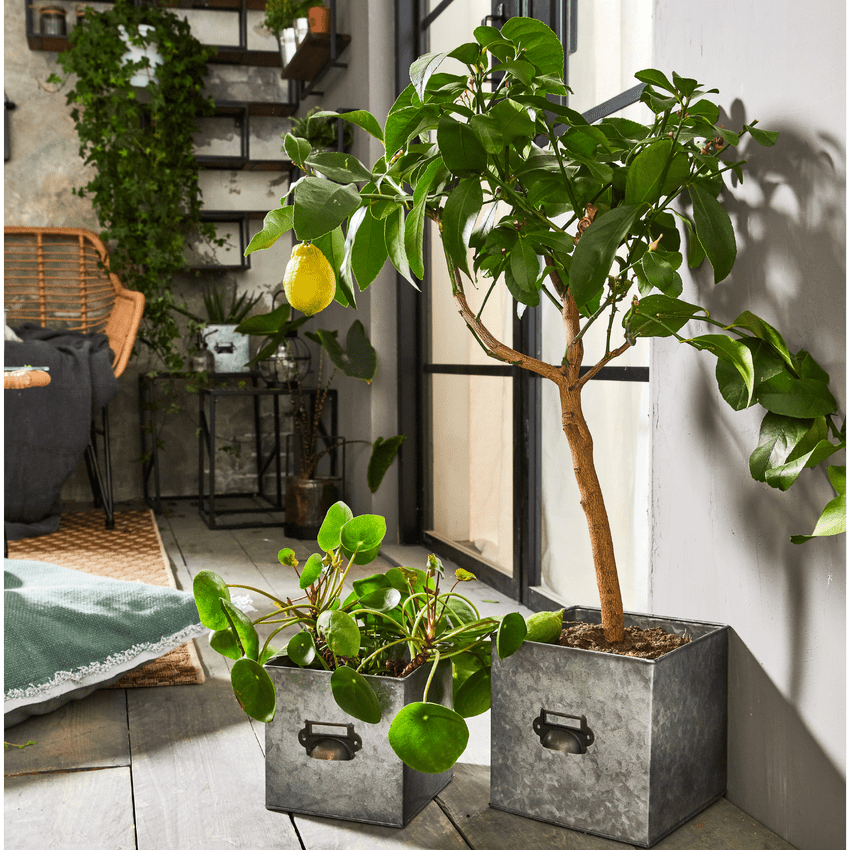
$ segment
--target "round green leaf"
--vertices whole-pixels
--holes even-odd
[[[499,627],[497,635],[497,651],[501,659],[507,658],[518,650],[522,644],[527,634],[527,628],[525,620],[520,612],[511,612],[504,617]]]
[[[242,656],[242,652],[233,631],[229,627],[224,629],[211,632],[209,638],[209,644],[215,651],[224,656],[238,661]]]
[[[389,587],[379,589],[367,594],[360,598],[360,605],[365,608],[381,612],[388,612],[397,606],[401,599],[401,593],[395,588]]]
[[[439,704],[416,702],[403,707],[393,720],[388,733],[388,740],[395,753],[405,764],[423,773],[441,773],[451,768],[467,747],[469,732],[464,719],[456,712]]]
[[[365,578],[354,580],[352,584],[355,594],[360,598],[383,588],[391,587],[392,584],[387,574],[381,574],[379,573]]]
[[[350,552],[366,552],[379,547],[386,533],[386,523],[384,518],[378,515],[366,514],[352,519],[343,526],[340,533],[340,542],[343,548]]]
[[[250,618],[228,600],[221,600],[220,604],[228,620],[229,624],[241,643],[244,655],[257,662],[259,654],[259,636]]]
[[[564,608],[556,611],[543,611],[530,615],[526,622],[527,629],[526,640],[534,642],[555,644],[559,641],[563,628]]]
[[[344,666],[336,669],[331,675],[331,687],[334,698],[339,707],[355,718],[371,724],[380,722],[382,712],[379,700],[374,690],[365,678],[353,669]]]
[[[316,656],[316,647],[314,639],[311,633],[305,630],[302,630],[295,634],[289,641],[287,645],[287,654],[292,661],[302,667],[307,667],[311,665]]]
[[[485,667],[480,669],[467,678],[457,691],[454,697],[454,708],[461,716],[466,718],[480,715],[491,708],[491,673],[490,668]]]
[[[360,648],[360,631],[354,619],[347,613],[337,610],[325,610],[319,617],[317,621],[317,628],[323,635],[329,647],[334,654],[345,657],[356,657]]]
[[[318,554],[313,554],[308,559],[301,574],[299,581],[299,585],[301,589],[305,589],[314,583],[320,575],[322,571],[322,556]]]
[[[340,546],[340,532],[343,526],[353,518],[353,512],[344,502],[338,501],[329,508],[321,526],[316,542],[323,551],[328,552]]]
[[[276,711],[276,695],[274,685],[268,674],[259,663],[249,658],[240,658],[233,666],[231,670],[231,681],[235,695],[242,709],[251,717],[259,721],[267,723],[273,719]]]
[[[210,570],[203,570],[196,575],[193,581],[193,594],[202,625],[214,630],[226,629],[229,624],[227,619],[222,610],[220,600],[230,600],[230,591],[222,578]]]

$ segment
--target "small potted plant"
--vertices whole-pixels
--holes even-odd
[[[330,31],[331,16],[329,7],[323,4],[308,4],[308,17],[309,29],[311,33],[321,35],[328,35]]]
[[[296,138],[305,140],[309,142],[314,152],[319,153],[323,151],[337,151],[339,147],[339,127],[342,126],[342,150],[348,150],[353,142],[353,133],[350,126],[345,123],[340,123],[338,113],[323,112],[319,107],[313,107],[303,116],[292,119],[290,134]],[[284,140],[287,134],[283,134]]]
[[[291,61],[297,47],[296,41],[295,22],[306,14],[309,2],[294,0],[266,0],[263,24],[266,29],[274,35],[278,43],[281,56],[281,60],[284,67]]]
[[[249,337],[238,331],[238,326],[262,298],[261,294],[250,295],[245,291],[239,296],[235,288],[228,304],[221,290],[215,287],[206,287],[202,293],[207,316],[206,323],[196,318],[196,322],[202,325],[201,335],[204,347],[211,351],[214,371],[224,373],[235,373],[249,371],[250,354],[249,345]]]
[[[360,321],[354,321],[348,331],[343,345],[337,338],[337,331],[319,330],[304,335],[317,346],[319,364],[316,387],[305,387],[305,375],[294,373],[288,383],[292,400],[295,454],[293,474],[287,478],[285,490],[285,535],[295,539],[315,538],[326,511],[341,497],[342,477],[337,475],[320,474],[320,462],[343,445],[364,443],[372,446],[367,472],[367,483],[372,493],[376,492],[404,441],[404,435],[380,438],[373,443],[363,440],[343,440],[337,435],[327,433],[323,423],[323,414],[329,391],[337,371],[370,384],[377,372],[377,355]],[[258,362],[291,344],[290,334],[300,328],[310,317],[293,318],[290,304],[282,304],[270,313],[248,318],[236,328],[237,333],[263,337],[266,341],[251,362]],[[333,367],[326,375],[324,367],[326,357]]]
[[[212,571],[202,571],[194,578],[193,591],[202,623],[211,629],[210,645],[234,662],[230,675],[236,698],[248,715],[266,724],[266,806],[270,809],[402,827],[450,781],[452,767],[467,745],[469,733],[465,720],[489,708],[490,636],[495,635],[500,656],[516,652],[527,632],[522,616],[514,613],[502,618],[482,617],[471,602],[455,591],[457,584],[475,577],[460,569],[451,587],[438,558],[429,555],[425,569],[396,568],[354,580],[348,593],[346,582],[354,565],[370,565],[379,554],[386,529],[385,519],[376,515],[355,516],[345,503],[337,502],[324,517],[316,542],[318,550],[301,565],[290,548],[279,551],[280,563],[295,570],[298,590],[284,599],[255,588],[246,588],[268,598],[274,609],[252,621],[230,599],[230,585]],[[264,639],[257,629],[269,631]]]
[[[384,142],[387,154],[370,169],[356,161],[340,162],[332,172],[313,166],[319,158],[290,146],[309,173],[292,189],[294,212],[273,214],[247,250],[267,248],[289,228],[302,240],[322,239],[347,225],[343,251],[337,260],[343,297],[352,305],[388,260],[409,280],[424,275],[423,235],[426,218],[438,226],[455,302],[469,330],[491,356],[552,381],[558,388],[563,426],[591,537],[601,608],[569,610],[564,617],[601,626],[600,652],[530,641],[508,661],[495,663],[491,805],[646,846],[725,792],[726,628],[715,624],[624,615],[610,525],[594,463],[591,432],[582,412],[581,392],[602,368],[644,338],[675,340],[717,357],[716,377],[721,395],[736,411],[758,404],[766,411],[758,444],[749,460],[753,477],[785,491],[805,469],[818,466],[846,445],[828,375],[806,351],[793,352],[777,329],[750,311],[722,320],[679,297],[684,289],[678,268],[709,262],[716,284],[729,277],[736,255],[734,228],[719,196],[729,175],[742,179],[744,161],[729,155],[744,137],[770,147],[778,137],[752,122],[735,131],[720,124],[718,106],[697,80],[649,68],[635,75],[645,86],[641,99],[655,116],[648,125],[612,116],[593,124],[549,96],[564,96],[563,47],[549,27],[531,18],[512,18],[501,28],[478,26],[471,41],[448,53],[424,54],[410,67],[411,82],[390,109],[384,128],[365,110],[342,116]],[[466,300],[467,279],[487,289],[503,285],[523,310],[547,299],[563,316],[564,344],[561,361],[550,364],[500,341]],[[657,625],[692,639],[657,660],[622,654],[630,626],[652,633]],[[844,531],[844,466],[830,468],[838,496],[827,505],[814,535]],[[584,365],[584,337],[597,321],[605,330],[605,351],[595,363]],[[446,56],[465,64],[463,74],[437,72]],[[688,323],[708,324],[709,333],[686,334]]]

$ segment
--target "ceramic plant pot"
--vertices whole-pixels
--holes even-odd
[[[208,324],[203,334],[205,343],[212,353],[215,372],[223,373],[237,373],[249,371],[248,362],[250,358],[250,337],[244,334],[236,332],[236,325],[224,324]]]
[[[727,695],[727,627],[711,623],[627,614],[625,624],[690,634],[692,642],[652,660],[539,643],[525,643],[517,653],[502,661],[493,653],[491,807],[648,848],[724,794],[726,785]],[[565,621],[601,622],[600,609],[572,608],[565,611]]]
[[[406,703],[420,701],[432,665],[423,665],[403,679],[367,675],[382,705],[382,720],[376,725],[355,720],[336,705],[331,692],[330,671],[296,668],[287,659],[276,658],[265,665],[278,694],[275,719],[266,726],[266,809],[335,818],[402,828],[452,780],[452,770],[437,774],[419,773],[398,760],[386,737],[393,718]],[[429,700],[450,706],[452,690],[451,665],[447,663],[440,666],[429,688]]]
[[[323,6],[315,6],[308,9],[308,17],[309,31],[314,34],[320,34],[327,35],[330,31],[330,8]]]
[[[316,538],[328,509],[341,498],[341,478],[318,478],[310,479],[292,478],[287,481],[285,492],[285,511],[284,532],[287,537],[300,540]]]

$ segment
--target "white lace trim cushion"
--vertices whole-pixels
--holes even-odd
[[[59,671],[46,683],[6,691],[4,699],[4,714],[17,708],[51,699],[82,687],[93,685],[134,669],[142,664],[160,657],[189,640],[207,633],[207,628],[200,624],[193,624],[176,633],[166,636],[155,642],[138,644],[122,652],[111,655],[100,661],[69,671]]]

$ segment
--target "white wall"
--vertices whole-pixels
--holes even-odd
[[[731,626],[728,798],[802,850],[828,850],[845,846],[845,539],[835,537],[794,547],[788,535],[810,531],[831,491],[823,473],[812,473],[784,494],[750,480],[746,460],[756,443],[761,416],[756,409],[735,414],[718,398],[710,359],[682,345],[657,343],[652,362],[653,409],[651,611],[727,623]],[[731,320],[748,307],[779,328],[793,349],[807,348],[831,374],[841,411],[845,411],[845,4],[829,0],[802,9],[790,0],[712,3],[654,0],[654,67],[696,78],[718,89],[728,128],[759,118],[762,127],[781,132],[775,148],[746,147],[746,183],[725,195],[735,223],[739,254],[731,279],[715,288],[702,270],[687,281],[683,299],[701,298],[716,318]]]

